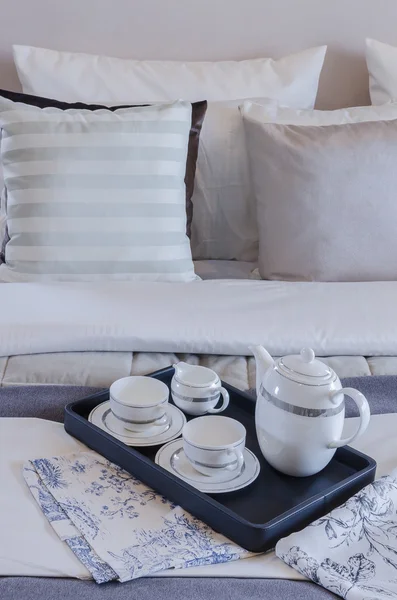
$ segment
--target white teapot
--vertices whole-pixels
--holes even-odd
[[[266,460],[276,469],[286,474],[296,476],[309,476],[321,471],[330,461],[338,448],[351,443],[367,429],[370,418],[369,404],[363,394],[352,388],[343,388],[337,374],[324,363],[317,359],[312,349],[303,349],[299,355],[290,355],[274,361],[268,352],[261,346],[250,347],[256,359],[256,381],[257,399],[255,419],[258,439],[261,450]],[[345,412],[344,395],[349,396],[357,405],[361,420],[356,433],[347,439],[341,439],[344,424]]]

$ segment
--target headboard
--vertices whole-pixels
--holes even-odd
[[[9,0],[0,0],[0,88],[20,89],[12,61],[11,46],[15,43],[59,49],[142,59],[211,60],[250,58],[262,56],[278,57],[315,45],[328,44],[329,50],[321,82],[317,106],[321,108],[331,108],[368,103],[368,79],[364,56],[364,39],[370,37],[397,45],[397,0],[139,0]]]

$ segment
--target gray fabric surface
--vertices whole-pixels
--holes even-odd
[[[397,376],[368,376],[370,377],[349,378],[343,379],[342,383],[344,387],[351,387],[356,388],[366,396],[369,402],[372,414],[376,414],[393,413],[397,412]],[[358,416],[358,412],[352,400],[347,400],[346,405],[346,414],[348,417],[353,416]]]
[[[98,388],[78,386],[42,385],[44,386],[17,386],[0,388],[0,417],[37,417],[62,422],[64,406],[68,403],[85,397],[100,391]],[[372,414],[397,412],[397,376],[372,376],[368,377],[349,378],[341,380],[344,387],[355,387],[367,396],[371,407]],[[352,400],[346,400],[346,415],[350,417],[359,414]],[[255,394],[255,390],[250,390],[251,395]]]
[[[322,600],[337,598],[333,594],[311,583],[279,580],[195,578],[141,579],[123,584],[113,583],[100,586],[92,582],[50,578],[11,578],[0,578],[0,596],[1,600],[82,600],[167,600],[171,598],[175,600],[214,600],[235,600],[240,599],[261,600]],[[63,408],[67,403],[84,397],[97,391],[97,389],[77,386],[32,386],[28,387],[0,388],[0,417],[37,417],[59,421],[63,421]],[[373,414],[397,412],[397,377],[363,377],[342,380],[344,387],[356,387],[367,396]],[[353,416],[357,414],[351,402],[347,402],[347,416]]]
[[[75,386],[63,386],[51,385],[49,386],[17,386],[2,388],[0,390],[0,417],[37,417],[54,421],[63,422],[64,408],[66,404],[85,397],[100,391],[98,388]]]
[[[92,582],[84,582],[75,580],[42,578],[5,578],[0,581],[0,600],[172,600],[308,600],[331,600],[337,598],[335,595],[311,583],[280,580],[242,579],[228,579],[196,578],[140,579],[122,584],[116,583],[105,584],[100,586]]]

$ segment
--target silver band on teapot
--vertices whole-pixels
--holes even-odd
[[[299,406],[293,405],[273,396],[266,391],[262,384],[259,391],[265,400],[278,408],[292,414],[312,418],[316,418],[331,417],[336,415],[343,411],[345,407],[345,403],[344,400],[337,406],[325,409],[307,408]]]

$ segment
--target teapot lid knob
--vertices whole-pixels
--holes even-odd
[[[298,383],[309,385],[323,385],[328,384],[335,380],[336,375],[332,369],[325,363],[315,358],[315,352],[310,348],[303,348],[299,355],[291,355],[279,359],[277,363],[277,370],[289,379]]]
[[[315,358],[315,354],[313,350],[310,348],[303,348],[300,353],[303,362],[307,363],[311,363],[313,362]]]

